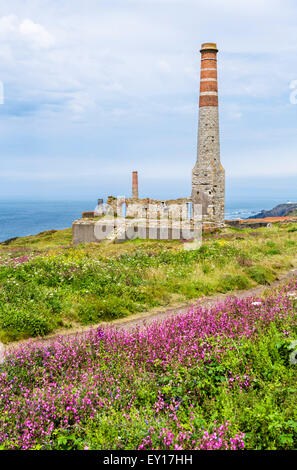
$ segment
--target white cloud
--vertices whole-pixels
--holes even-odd
[[[33,47],[40,48],[48,48],[54,45],[55,42],[53,36],[47,31],[45,27],[40,24],[36,23],[30,19],[21,20],[15,15],[9,15],[0,17],[0,36],[2,41],[8,41],[13,49],[15,41],[29,41]]]
[[[55,42],[53,36],[41,25],[30,20],[31,19],[26,19],[22,21],[19,27],[19,30],[22,35],[28,39],[33,42],[34,46],[41,48],[48,48],[54,45]]]

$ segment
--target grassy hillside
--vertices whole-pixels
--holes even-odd
[[[27,251],[42,250],[66,245],[70,245],[72,242],[72,230],[73,229],[69,228],[64,230],[51,230],[42,232],[37,235],[16,238],[0,243],[0,253],[10,252],[17,253],[19,250],[20,252]]]
[[[6,342],[32,336],[44,335],[63,328],[95,324],[103,320],[111,320],[160,306],[167,306],[211,294],[249,288],[258,284],[268,284],[278,278],[279,274],[297,265],[297,231],[294,225],[287,224],[255,231],[228,229],[219,234],[206,236],[200,250],[185,251],[181,242],[142,241],[138,240],[118,245],[94,244],[71,246],[71,230],[51,231],[34,236],[21,238],[0,246],[0,340]]]

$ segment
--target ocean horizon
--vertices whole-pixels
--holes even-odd
[[[96,206],[96,201],[73,201],[65,200],[53,201],[39,200],[41,201],[32,200],[16,201],[9,200],[5,201],[0,201],[0,242],[13,238],[34,235],[47,230],[57,229],[63,229],[71,227],[73,220],[80,218],[82,211],[94,211]],[[272,209],[276,204],[275,199],[270,202],[267,201],[256,204],[251,204],[243,202],[240,204],[227,202],[225,214],[226,219],[247,218],[258,213],[263,209]]]

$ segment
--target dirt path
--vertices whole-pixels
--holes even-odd
[[[170,310],[160,311],[134,316],[130,316],[111,323],[118,329],[131,329],[148,325],[156,321],[161,321],[169,317],[185,313],[194,305],[201,305],[205,307],[209,307],[223,301],[227,298],[242,299],[248,297],[254,297],[261,296],[265,290],[275,288],[283,284],[284,282],[297,277],[297,269],[294,269],[282,276],[276,281],[269,285],[261,285],[251,289],[231,292],[224,294],[217,294],[207,297],[206,296],[199,298],[195,301]]]
[[[66,339],[75,336],[84,336],[92,329],[105,326],[112,326],[119,330],[125,329],[130,330],[140,327],[144,327],[156,321],[162,321],[169,317],[173,317],[187,312],[191,307],[196,305],[209,307],[223,301],[227,298],[242,299],[248,297],[257,297],[262,295],[265,291],[279,287],[286,281],[297,278],[297,269],[293,269],[279,277],[281,278],[269,285],[262,285],[246,290],[230,292],[226,294],[218,294],[207,297],[205,296],[185,304],[176,305],[170,308],[158,309],[152,310],[148,312],[144,312],[120,319],[109,322],[102,322],[95,325],[83,327],[78,327],[70,330],[64,329],[42,338],[35,338],[30,340],[32,342],[37,342],[42,344],[51,343],[58,338],[62,337]],[[25,340],[11,343],[7,345],[6,350],[26,344],[29,340]]]

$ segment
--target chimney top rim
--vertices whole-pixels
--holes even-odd
[[[203,43],[201,46],[201,50],[200,52],[212,50],[218,52],[217,44],[215,43]]]

